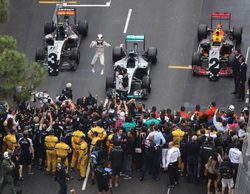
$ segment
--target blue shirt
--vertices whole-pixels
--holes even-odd
[[[162,145],[166,143],[166,141],[162,133],[158,131],[154,131],[153,134],[154,132],[154,144],[155,142],[156,146],[159,146],[161,143],[162,141]],[[149,134],[147,138],[148,140],[149,138]]]

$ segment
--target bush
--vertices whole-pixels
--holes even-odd
[[[9,18],[9,0],[0,0],[0,23],[6,22]]]

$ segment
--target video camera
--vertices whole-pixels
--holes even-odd
[[[85,104],[88,105],[92,106],[97,103],[97,101],[92,95],[89,91],[88,94],[89,92],[89,96],[87,96],[85,100]]]

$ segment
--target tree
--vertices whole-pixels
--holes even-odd
[[[27,99],[30,95],[31,91],[41,82],[45,73],[45,69],[38,64],[33,62],[34,63],[29,63],[25,55],[17,51],[16,50],[16,40],[9,36],[0,36],[0,94],[0,98],[12,100],[13,96],[18,97],[18,99]],[[17,87],[21,87],[21,91],[16,91]]]
[[[9,18],[9,0],[0,0],[0,23],[6,22]]]

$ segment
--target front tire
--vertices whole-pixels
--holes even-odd
[[[37,48],[35,56],[35,60],[36,62],[40,61],[44,61],[45,59],[45,52],[43,48]]]
[[[105,88],[106,86],[106,91],[110,90],[108,89],[113,89],[115,85],[114,81],[114,77],[108,76],[106,78],[106,84]]]
[[[70,56],[70,60],[73,60],[77,63],[75,64],[79,64],[80,60],[80,50],[77,48],[72,48]]]
[[[149,76],[144,76],[142,79],[142,89],[146,89],[149,94],[151,91],[151,80]]]
[[[121,47],[117,46],[115,48],[114,46],[112,53],[112,57],[113,63],[114,63],[122,59],[123,53],[123,49]]]

